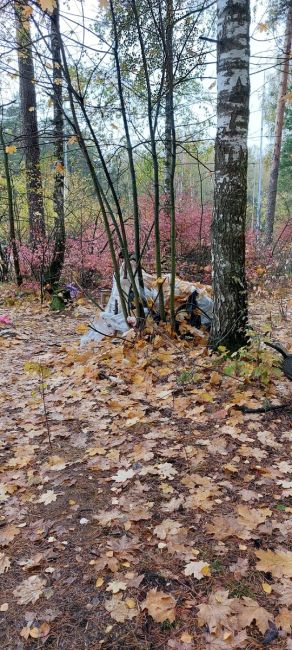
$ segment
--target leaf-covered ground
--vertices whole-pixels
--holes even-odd
[[[0,578],[0,647],[9,650],[45,648],[59,649],[172,650],[247,648],[292,649],[292,504],[291,411],[243,415],[235,405],[259,405],[265,395],[276,402],[291,399],[291,383],[272,368],[279,356],[270,350],[232,362],[208,356],[204,345],[171,340],[165,331],[157,329],[145,340],[127,342],[106,340],[94,351],[78,349],[80,324],[88,321],[93,306],[80,302],[70,313],[55,315],[30,296],[12,300],[3,294],[0,314],[10,316],[14,325],[0,324],[1,375]],[[281,318],[278,301],[271,296],[258,297],[252,304],[252,318],[259,332],[267,322],[273,335],[289,347],[289,318]],[[274,377],[267,385],[267,374]]]

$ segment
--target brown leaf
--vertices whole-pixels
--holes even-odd
[[[19,586],[13,591],[13,593],[17,600],[17,603],[21,605],[25,605],[29,603],[35,603],[39,599],[43,592],[46,584],[46,580],[37,575],[34,575],[21,582]]]
[[[118,594],[115,594],[112,599],[105,602],[105,609],[109,612],[111,616],[115,621],[123,623],[125,620],[134,618],[138,614],[138,610],[134,607],[128,605],[126,600],[122,600],[122,596]]]
[[[214,535],[216,539],[221,540],[221,541],[231,537],[235,536],[241,539],[249,539],[250,535],[249,531],[243,527],[243,524],[239,520],[232,516],[225,516],[221,515],[213,518],[213,523],[206,525],[206,531]]]
[[[176,535],[181,527],[181,525],[179,522],[169,519],[165,519],[159,525],[154,528],[154,533],[159,539],[163,540],[167,538],[169,536]]]
[[[175,608],[176,602],[172,595],[153,589],[147,593],[146,599],[142,602],[141,607],[143,609],[147,609],[149,615],[153,618],[155,622],[162,623],[167,620],[171,623],[175,620],[176,614]]]
[[[234,572],[234,578],[237,580],[246,574],[249,568],[249,562],[247,558],[238,558],[237,562],[231,565],[230,565],[229,569],[233,574]]]
[[[290,611],[285,607],[280,610],[280,611],[278,615],[275,619],[275,623],[277,624],[277,627],[282,629],[289,634],[291,633],[292,629],[292,612]]]
[[[264,634],[269,627],[269,622],[273,622],[274,618],[272,614],[258,604],[257,601],[247,597],[243,597],[243,599],[237,600],[233,605],[232,609],[238,613],[238,619],[240,627],[243,628],[248,627],[254,621],[262,634]]]
[[[279,594],[279,602],[284,605],[287,605],[288,607],[292,605],[292,584],[291,580],[290,580],[283,578],[279,584],[274,586],[274,591]]]
[[[15,525],[12,524],[10,525],[5,526],[1,529],[0,527],[0,546],[5,546],[9,544],[14,538],[16,536],[20,533],[20,529],[15,526]]]
[[[278,550],[274,552],[270,550],[266,551],[262,550],[255,551],[255,555],[261,560],[257,563],[256,567],[258,570],[266,572],[271,572],[274,577],[280,578],[284,576],[292,578],[292,551],[286,551]]]
[[[228,599],[229,592],[226,590],[219,590],[210,594],[208,602],[198,605],[198,621],[199,627],[207,624],[211,633],[216,632],[219,625],[225,625],[228,629],[229,625],[229,617],[232,611],[232,604],[234,599]]]

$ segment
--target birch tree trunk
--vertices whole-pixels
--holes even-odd
[[[213,348],[223,345],[229,349],[233,350],[246,343],[246,329],[248,316],[245,271],[245,231],[247,192],[247,134],[248,130],[250,85],[249,78],[249,57],[250,53],[249,38],[250,12],[249,0],[217,0],[217,16],[218,24],[217,47],[217,133],[215,146],[215,176],[214,207],[212,229],[212,250],[214,311],[210,342]]]
[[[285,96],[287,92],[289,68],[292,38],[292,3],[290,0],[288,8],[286,22],[284,51],[280,55],[285,59],[281,71],[277,105],[274,138],[274,145],[272,157],[268,190],[267,201],[266,224],[265,233],[266,245],[272,244],[274,226],[279,168],[281,150],[282,136],[284,121],[285,107],[286,103]]]
[[[19,82],[21,118],[22,138],[24,149],[26,173],[26,184],[28,207],[30,236],[31,240],[45,235],[45,227],[43,197],[42,179],[40,165],[40,152],[37,115],[37,109],[35,85],[34,66],[32,53],[31,38],[29,19],[23,12],[25,4],[17,0],[14,5],[15,9],[16,27],[16,35],[18,54]]]

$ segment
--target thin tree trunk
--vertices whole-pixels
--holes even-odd
[[[248,158],[247,143],[250,83],[249,78],[249,35],[250,15],[249,2],[245,0],[217,0],[217,18],[218,22],[217,47],[217,133],[215,147],[215,178],[214,207],[212,229],[212,250],[213,274],[214,310],[210,343],[213,348],[223,345],[230,349],[235,349],[246,343],[246,331],[248,315],[247,302],[247,292],[245,274],[245,230],[247,195],[247,162]]]
[[[53,134],[55,162],[55,176],[53,196],[53,202],[55,217],[55,223],[54,236],[55,240],[53,256],[49,271],[49,281],[54,284],[59,282],[64,262],[66,237],[65,230],[64,199],[64,178],[65,174],[64,163],[64,122],[62,105],[63,101],[61,59],[61,53],[58,35],[59,31],[59,1],[56,6],[51,17],[51,49],[53,65]]]
[[[286,101],[285,96],[287,92],[289,67],[291,53],[292,33],[292,2],[289,2],[286,21],[285,40],[283,53],[284,61],[281,73],[277,103],[274,137],[274,145],[272,157],[268,190],[267,199],[265,238],[268,245],[272,244],[275,215],[277,192],[279,169],[284,118]]]
[[[29,19],[24,15],[23,10],[26,5],[20,1],[16,1],[14,5],[15,9],[16,27],[16,35],[18,54],[19,81],[22,137],[25,157],[26,177],[26,184],[29,218],[30,240],[45,236],[45,226],[43,196],[42,179],[40,165],[40,153],[39,138],[37,116],[37,107],[35,85],[34,65],[33,60]]]
[[[151,86],[147,59],[145,49],[145,45],[138,13],[136,0],[132,0],[132,5],[137,27],[138,35],[140,46],[143,64],[147,93],[147,99],[148,121],[151,145],[151,151],[153,167],[154,210],[154,222],[155,244],[155,250],[156,272],[157,278],[161,278],[162,273],[161,258],[160,222],[160,198],[159,175],[159,167],[157,149],[157,145],[155,137],[155,118],[153,121],[153,107]],[[165,321],[164,295],[162,286],[160,283],[158,287],[159,311],[161,319]]]
[[[126,320],[128,315],[127,307],[121,284],[119,264],[116,256],[112,234],[108,217],[107,211],[110,213],[116,230],[117,226],[114,215],[106,198],[101,187],[95,168],[90,156],[84,139],[82,133],[75,108],[73,92],[69,68],[66,56],[66,52],[58,24],[57,29],[57,33],[62,59],[62,67],[69,97],[72,120],[71,124],[78,139],[78,143],[86,161],[92,180],[94,188],[100,207],[108,242],[113,264],[115,277],[123,314]]]
[[[170,244],[171,266],[170,295],[170,318],[173,331],[175,328],[175,285],[176,263],[176,231],[175,208],[175,194],[174,183],[176,160],[176,151],[173,88],[174,84],[173,73],[173,33],[174,13],[173,0],[166,0],[166,18],[165,41],[166,73],[166,95],[165,118],[165,188],[166,198],[165,203],[166,215],[169,219],[170,225]]]
[[[141,259],[140,236],[140,221],[137,184],[136,175],[131,138],[126,111],[119,55],[119,43],[116,16],[112,0],[109,0],[109,4],[112,21],[114,40],[114,45],[113,49],[116,67],[118,90],[122,117],[125,135],[131,181],[132,185],[133,216],[134,222],[135,258],[136,256],[137,271],[139,290],[143,295],[144,286]],[[136,300],[136,305],[137,315],[144,318],[145,314],[141,303],[137,304]]]
[[[23,281],[21,272],[17,246],[16,241],[15,225],[14,214],[14,209],[13,194],[11,178],[8,158],[8,154],[6,150],[5,142],[3,133],[2,126],[0,126],[0,139],[3,150],[4,162],[4,166],[6,181],[7,188],[8,206],[9,226],[10,242],[12,249],[13,260],[17,285],[20,287]]]

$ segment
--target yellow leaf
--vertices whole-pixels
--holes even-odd
[[[55,85],[61,85],[62,83],[62,78],[56,78],[54,81]]]
[[[260,32],[264,32],[268,31],[268,24],[266,23],[259,23],[257,27]]]
[[[292,100],[292,92],[288,92],[287,94],[283,95],[281,99],[283,100],[290,101]]]
[[[45,622],[41,624],[39,628],[35,627],[30,628],[30,636],[33,638],[37,639],[46,637],[49,633],[50,629],[50,627],[48,623]]]
[[[30,113],[31,112],[34,112],[35,111],[35,107],[33,106],[32,106],[28,109]]]
[[[272,588],[271,585],[265,582],[263,582],[262,585],[263,590],[265,593],[269,594],[272,592]]]
[[[11,154],[16,152],[16,150],[17,150],[15,145],[8,145],[7,147],[6,145],[5,151],[7,154]]]
[[[181,635],[180,640],[184,643],[192,643],[193,639],[193,636],[186,632]]]
[[[56,173],[58,173],[63,174],[65,170],[63,165],[61,163],[57,162],[55,168]]]
[[[68,144],[73,144],[77,142],[78,140],[77,136],[74,135],[72,136],[68,139]]]
[[[31,7],[28,5],[25,6],[24,6],[22,10],[22,16],[23,14],[24,18],[28,18],[31,14],[32,15],[33,11],[32,7]]]
[[[126,605],[129,609],[133,609],[136,605],[136,603],[134,599],[132,598],[128,598],[126,599],[125,600]]]
[[[210,384],[213,385],[217,385],[222,381],[222,377],[218,372],[214,371],[215,372],[212,372],[210,379]]]
[[[88,331],[88,327],[84,324],[83,323],[79,324],[76,328],[76,330],[75,330],[77,334],[84,334]]]
[[[99,0],[99,5],[101,9],[107,9],[108,7],[108,0]]]
[[[97,578],[95,585],[97,588],[102,586],[104,582],[104,579],[102,577],[98,577],[100,578]]]
[[[53,13],[53,12],[56,7],[56,0],[38,0],[40,6],[43,11],[47,11],[49,13]]]

